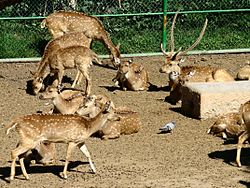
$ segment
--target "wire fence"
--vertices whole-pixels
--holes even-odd
[[[0,3],[0,25],[1,29],[0,34],[0,59],[41,57],[45,46],[51,37],[46,29],[40,29],[40,21],[55,10],[75,10],[99,17],[103,23],[112,40],[115,44],[119,43],[122,54],[131,54],[131,56],[138,54],[154,54],[160,51],[160,44],[166,40],[167,47],[168,49],[169,33],[173,16],[176,11],[180,10],[174,32],[176,48],[182,47],[185,48],[192,44],[198,35],[206,18],[209,20],[206,32],[201,42],[195,49],[203,51],[218,50],[249,51],[250,41],[250,18],[249,14],[250,8],[250,0],[235,1],[231,0],[156,0],[152,1],[146,0],[35,0],[25,0],[21,1],[15,0],[20,3],[6,6]],[[108,54],[103,44],[95,40],[92,47],[98,54]],[[164,10],[167,14],[166,37],[163,37],[163,18]],[[166,5],[165,9],[163,5]]]

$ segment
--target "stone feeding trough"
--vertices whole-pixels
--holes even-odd
[[[182,88],[182,101],[181,110],[183,114],[193,118],[200,119],[204,119],[216,117],[222,115],[233,112],[238,112],[240,105],[250,100],[250,81],[231,81],[229,82],[194,82],[186,83]]]

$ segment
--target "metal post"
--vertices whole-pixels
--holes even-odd
[[[162,43],[163,49],[166,50],[166,36],[167,30],[166,32],[167,18],[167,0],[164,0],[163,7],[163,30]]]

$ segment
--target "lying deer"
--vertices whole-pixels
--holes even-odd
[[[36,72],[31,72],[32,75],[33,73],[33,80],[32,84],[33,92],[36,95],[43,88],[43,84],[41,82],[45,78],[40,78],[40,72],[43,71],[45,64],[49,61],[49,57],[53,54],[55,54],[59,49],[74,46],[84,46],[88,48],[90,48],[91,43],[91,39],[87,37],[81,32],[76,32],[74,33],[66,34],[62,36],[55,39],[50,40],[46,46],[44,52],[44,53],[39,64]],[[72,85],[73,89],[80,80],[79,75],[79,73],[78,73]]]
[[[248,61],[247,65],[246,65],[238,70],[238,72],[236,76],[236,80],[250,80],[250,64]]]
[[[217,118],[217,119],[207,132],[208,134],[212,134],[216,136],[222,137],[224,139],[232,138],[234,139],[238,139],[238,138],[246,129],[244,123],[243,125],[240,117],[240,113],[230,113],[225,115],[224,115]]]
[[[54,105],[53,112],[53,113],[70,114],[74,114],[80,107],[83,104],[85,97],[81,91],[67,89],[60,92],[57,87],[49,86],[39,97],[39,98],[44,100],[47,99],[52,99],[53,105]]]
[[[62,176],[67,179],[67,169],[70,157],[73,149],[78,146],[82,152],[86,155],[89,161],[92,172],[95,173],[96,171],[94,164],[92,163],[90,154],[86,147],[85,142],[92,134],[101,129],[106,122],[110,119],[115,119],[114,110],[110,105],[110,101],[102,106],[100,113],[94,118],[88,119],[75,115],[49,114],[37,114],[22,116],[14,119],[7,127],[6,133],[9,133],[11,129],[15,128],[18,134],[20,139],[19,144],[17,148],[11,151],[11,156],[12,160],[11,169],[10,180],[13,180],[15,176],[15,171],[16,161],[18,157],[30,150],[34,148],[42,142],[60,143],[64,143],[68,144],[66,159],[64,168]],[[26,171],[24,164],[24,158],[20,157],[20,163],[22,172],[26,179],[30,179]]]
[[[176,52],[174,52],[174,29],[176,20],[178,13],[179,12],[177,12],[174,17],[171,29],[171,38],[170,42],[171,50],[169,54],[164,50],[162,46],[161,47],[163,53],[166,57],[166,59],[164,65],[160,68],[160,72],[162,73],[166,73],[168,74],[174,71],[176,72],[183,77],[188,76],[189,76],[191,72],[193,74],[191,78],[188,79],[191,81],[199,81],[203,82],[208,81],[233,81],[234,79],[226,70],[217,68],[210,67],[204,66],[206,67],[198,66],[180,66],[184,61],[185,60],[178,58],[181,56],[185,55],[199,44],[205,32],[207,26],[208,20],[206,20],[198,38],[196,40],[190,47],[183,51],[182,52],[181,48]]]
[[[241,105],[240,110],[240,116],[242,121],[245,125],[246,129],[239,137],[238,140],[237,149],[236,162],[239,168],[240,167],[241,167],[240,157],[241,153],[241,149],[245,141],[249,139],[250,137],[250,101],[247,101],[247,102]]]
[[[147,71],[142,64],[129,61],[125,61],[127,62],[121,62],[118,68],[118,71],[116,77],[112,80],[114,81],[116,86],[120,87],[124,90],[128,90],[137,91],[147,90],[149,86],[148,72]]]
[[[140,117],[138,113],[131,110],[126,107],[117,107],[119,108],[115,108],[115,114],[120,118],[119,121],[109,121],[98,131],[98,135],[103,139],[107,139],[116,138],[120,137],[120,135],[127,135],[131,134],[136,133],[140,130],[142,124],[141,123]],[[93,95],[90,97],[86,98],[86,100],[83,107],[79,109],[78,114],[91,117],[95,117],[100,111],[101,110],[100,106],[107,100],[107,96],[97,95],[98,96]]]
[[[65,69],[76,68],[79,70],[86,79],[86,94],[89,95],[91,90],[91,80],[89,74],[88,68],[92,65],[92,61],[94,61],[98,63],[98,64],[102,64],[99,60],[97,54],[96,54],[90,49],[86,47],[82,46],[71,46],[69,47],[59,49],[56,53],[49,51],[48,52],[48,58],[37,73],[36,74],[36,79],[33,80],[33,85],[37,88],[42,88],[43,83],[43,79],[51,72],[55,73],[56,77],[57,77],[56,82],[53,83],[53,86],[61,85]],[[51,69],[48,72],[47,69]]]
[[[106,46],[109,50],[111,54],[111,56],[112,62],[115,67],[120,64],[120,55],[119,46],[116,47],[111,40],[102,23],[99,19],[93,16],[91,16],[78,12],[63,11],[59,11],[51,14],[46,18],[42,21],[41,26],[42,28],[47,27],[53,38],[56,38],[65,34],[66,33],[79,32],[83,32],[88,38],[93,39],[97,39],[103,41]]]

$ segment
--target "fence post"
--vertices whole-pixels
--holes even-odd
[[[162,42],[162,46],[165,51],[166,49],[166,34],[167,30],[166,32],[167,18],[167,0],[164,0],[163,7],[163,29]]]

